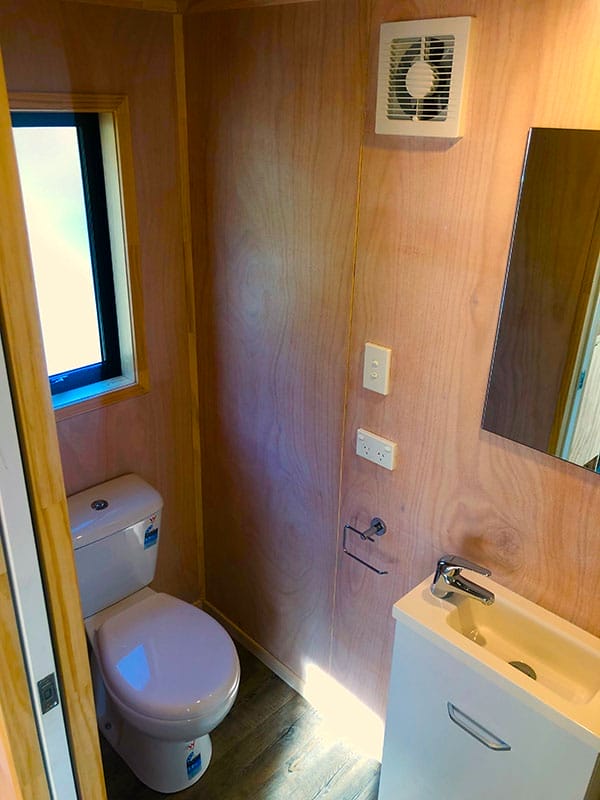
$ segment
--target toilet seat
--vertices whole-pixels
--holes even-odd
[[[140,725],[151,719],[169,729],[182,723],[187,727],[202,724],[203,719],[212,724],[213,718],[223,716],[232,704],[239,684],[240,668],[236,650],[227,632],[210,616],[196,607],[168,595],[150,592],[143,599],[108,617],[96,631],[94,649],[106,688],[125,715]]]

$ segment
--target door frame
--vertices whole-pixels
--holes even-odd
[[[12,137],[12,129],[2,61],[0,53],[0,191],[5,203],[5,216],[0,227],[0,330],[2,335],[23,466],[45,590],[70,745],[79,796],[85,800],[106,800],[106,795],[88,659],[57,434],[46,370],[24,214]],[[14,763],[21,788],[27,786],[28,763]],[[35,760],[34,748],[31,757]]]
[[[56,681],[56,664],[29,505],[4,355],[0,345],[0,452],[2,464],[0,471],[0,532],[4,553],[7,587],[11,591],[5,602],[11,601],[18,626],[21,651],[28,677],[29,694],[35,717],[39,742],[45,766],[46,777],[52,797],[58,800],[77,800],[71,755],[67,738],[60,688]]]

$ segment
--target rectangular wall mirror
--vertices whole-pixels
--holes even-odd
[[[600,473],[600,131],[533,128],[529,133],[505,284],[482,424],[489,431]]]

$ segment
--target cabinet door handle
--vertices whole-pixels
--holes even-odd
[[[490,749],[497,751],[510,751],[512,746],[493,734],[450,702],[447,702],[447,708],[450,719],[463,730],[472,736],[481,743]]]

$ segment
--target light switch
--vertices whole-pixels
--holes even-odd
[[[389,395],[389,384],[391,353],[391,349],[369,342],[365,343],[363,380],[363,387],[369,390],[385,395]]]

